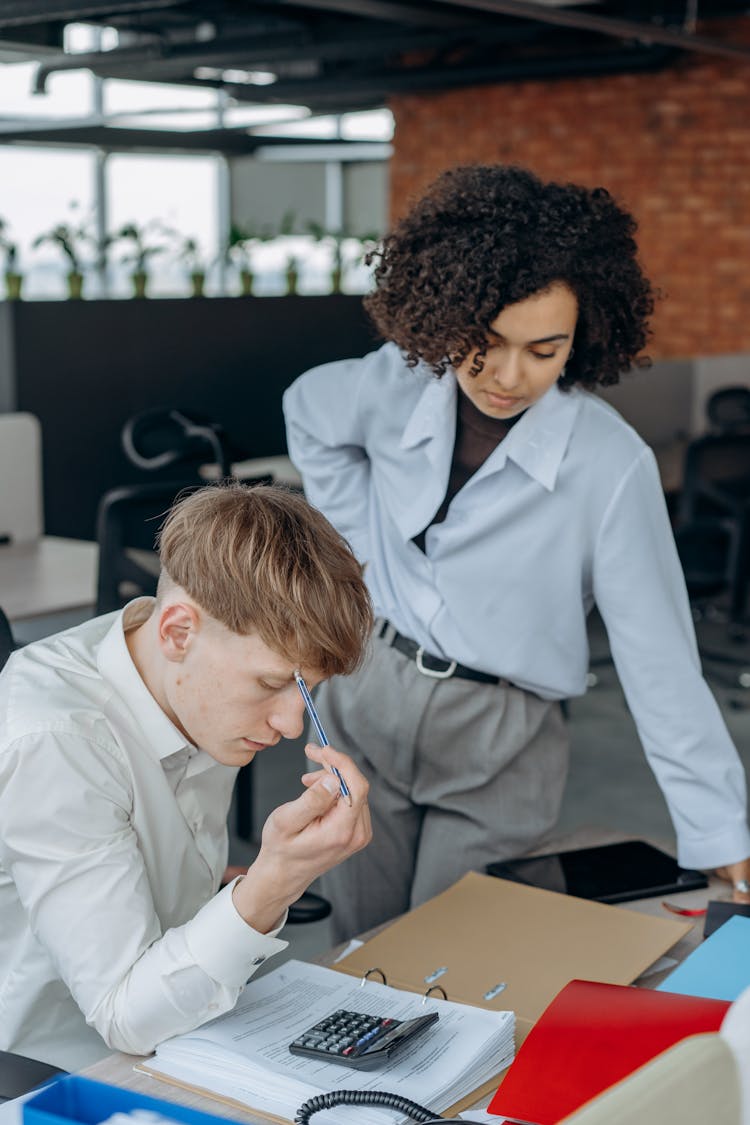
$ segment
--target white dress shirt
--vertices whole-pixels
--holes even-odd
[[[428,528],[424,554],[411,539],[430,524],[446,493],[455,437],[458,384],[451,370],[439,380],[425,367],[408,369],[398,348],[390,342],[367,357],[328,364],[305,373],[284,393],[289,454],[302,475],[307,496],[335,524],[362,562],[377,612],[432,653],[499,676],[548,700],[584,694],[589,655],[585,619],[595,602],[606,625],[616,667],[650,763],[667,800],[677,833],[679,861],[689,867],[712,867],[750,856],[744,772],[714,699],[702,677],[686,591],[653,454],[634,430],[603,400],[578,388],[564,393],[555,386],[529,408],[451,502],[445,521]]]
[[[216,895],[227,858],[226,819],[236,772],[188,743],[151,696],[129,656],[124,633],[148,618],[154,600],[142,597],[125,608],[24,648],[12,656],[0,679],[0,1047],[75,1070],[115,1050],[146,1054],[161,1040],[190,1029],[233,1006],[246,980],[265,958],[287,946],[275,934],[260,935],[244,922],[231,901],[232,884]]]

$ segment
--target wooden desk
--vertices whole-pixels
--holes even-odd
[[[269,1125],[262,1118],[232,1106],[226,1106],[217,1100],[187,1091],[133,1070],[138,1057],[122,1054],[116,1054],[86,1069],[83,1073],[88,1077],[182,1104],[219,1116],[254,1125]],[[709,888],[669,896],[669,900],[686,908],[703,907],[708,900],[727,893],[727,884],[712,878]],[[667,952],[667,956],[682,961],[702,940],[703,918],[698,917],[691,931]],[[611,841],[605,837],[623,839],[622,834],[592,830],[583,830],[563,842],[570,848],[573,838],[577,848]],[[622,904],[624,908],[662,917],[672,917],[663,910],[660,897]],[[667,976],[671,968],[661,972],[644,975],[635,982],[638,987],[654,988]],[[337,947],[318,960],[325,964],[332,964],[343,947]],[[485,1098],[477,1104],[486,1105],[489,1099]],[[564,841],[555,841],[554,849]],[[376,931],[364,936],[370,936],[384,927],[378,927]]]
[[[0,545],[0,604],[10,622],[94,605],[96,601],[96,583],[98,560],[98,547],[96,543],[55,537],[43,537],[32,542]]]

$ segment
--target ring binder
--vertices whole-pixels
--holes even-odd
[[[499,982],[483,994],[483,999],[487,1001],[491,1000],[504,991],[507,987],[507,982]]]
[[[363,972],[359,980],[360,988],[364,986],[371,974],[378,973],[382,979],[382,984],[387,985],[387,979],[383,970],[376,966],[372,966]],[[448,995],[444,988],[439,985],[433,985],[424,992],[422,999],[422,1004],[425,1004],[427,998],[434,993],[441,993],[443,999],[448,1000]],[[448,969],[444,969],[424,979],[427,980],[434,979],[435,975],[440,975]]]
[[[433,971],[424,978],[424,982],[429,985],[432,984],[448,972],[448,966],[441,966]]]
[[[360,987],[364,986],[368,979],[371,973],[377,973],[381,976],[383,985],[387,985],[387,979],[383,970],[375,966],[367,969],[362,975],[360,981]]]

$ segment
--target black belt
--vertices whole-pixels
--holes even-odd
[[[491,675],[463,665],[455,661],[449,661],[426,652],[417,642],[398,633],[388,621],[384,619],[375,634],[403,654],[415,661],[417,668],[423,675],[438,679],[446,679],[456,677],[487,684],[497,685],[503,682],[501,677]],[[392,634],[390,640],[386,635],[390,630]]]

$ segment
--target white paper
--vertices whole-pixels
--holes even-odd
[[[370,980],[362,987],[356,979],[326,968],[292,960],[247,986],[233,1011],[189,1033],[164,1042],[146,1065],[177,1080],[222,1094],[254,1108],[288,1118],[310,1097],[333,1090],[384,1090],[407,1097],[439,1113],[509,1065],[513,1056],[514,1013],[494,1012],[434,998],[426,999]],[[439,1012],[440,1021],[377,1070],[360,1070],[340,1064],[294,1056],[287,1050],[290,1042],[338,1008],[405,1020],[433,1010]],[[316,1112],[313,1125],[382,1125],[403,1119],[403,1114],[379,1108],[344,1107]]]
[[[479,1123],[477,1125],[504,1125],[508,1120],[506,1117],[490,1114],[487,1110],[477,1109],[471,1109],[458,1114],[460,1118],[469,1122]]]

